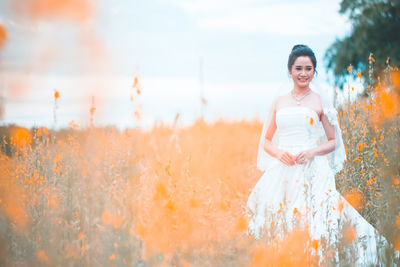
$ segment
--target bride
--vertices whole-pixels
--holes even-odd
[[[357,252],[354,262],[357,265],[373,264],[377,262],[382,252],[378,249],[383,242],[376,231],[336,190],[334,177],[335,173],[341,170],[346,157],[335,108],[324,90],[310,85],[316,71],[317,62],[314,53],[307,45],[295,45],[291,51],[288,61],[288,70],[293,81],[293,87],[281,92],[273,99],[270,110],[261,135],[257,163],[257,167],[264,172],[252,191],[248,199],[246,213],[250,220],[247,233],[253,235],[256,239],[271,240],[275,238],[281,238],[295,227],[307,227],[313,239],[332,247],[343,239],[343,228],[347,226],[354,230],[352,242]],[[336,261],[339,254],[343,256],[343,252],[335,251]],[[323,255],[320,245],[319,256]]]

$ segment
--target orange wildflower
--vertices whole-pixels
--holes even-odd
[[[48,264],[49,264],[50,261],[49,260],[48,256],[46,254],[43,250],[39,250],[37,254],[37,258],[42,261]]]
[[[345,199],[356,209],[359,209],[361,206],[363,202],[363,197],[361,193],[356,189],[354,189],[348,192],[344,195]]]
[[[311,244],[312,247],[317,251],[319,247],[319,241],[317,240],[313,240]]]
[[[396,218],[396,225],[400,230],[400,215],[397,215]]]
[[[190,263],[189,263],[183,259],[180,259],[180,262],[183,267],[190,267],[191,266]]]
[[[294,216],[300,216],[300,213],[297,208],[294,208],[293,213]]]
[[[282,203],[279,203],[280,207],[278,211],[278,215],[279,214],[283,212],[283,208]]]
[[[343,202],[340,198],[338,205],[338,207],[337,207],[340,213],[341,212],[342,212],[344,208],[344,200]]]
[[[174,203],[173,205],[172,201],[168,201],[167,205],[166,206],[169,210],[173,211],[175,207],[174,208]]]
[[[136,87],[138,84],[138,78],[136,75],[134,78],[134,81],[132,85],[132,88],[136,88]]]
[[[353,66],[352,67],[351,63],[347,69],[349,73],[351,73]]]
[[[344,239],[346,242],[350,242],[354,241],[357,235],[357,232],[355,226],[347,226],[349,227],[345,227],[345,229],[343,231],[343,235]]]
[[[16,127],[12,129],[11,134],[11,144],[21,149],[22,148],[32,143],[32,137],[30,132],[28,129],[21,127]]]
[[[398,71],[393,71],[391,74],[391,79],[394,86],[397,91],[400,92],[400,71],[396,70]]]
[[[361,153],[362,151],[362,149],[367,146],[365,145],[367,144],[358,144],[359,150]]]
[[[369,60],[370,65],[372,62],[375,62],[375,59],[373,57],[373,53],[370,53]]]
[[[5,25],[0,24],[0,50],[3,47],[7,39],[7,32],[4,26]]]
[[[47,137],[49,134],[49,132],[47,128],[45,127],[41,127],[43,128],[39,128],[36,133],[36,134],[38,137],[46,135]]]
[[[360,82],[361,81],[362,73],[360,72],[358,72],[356,78],[360,78]]]
[[[26,8],[23,9],[26,12],[25,14],[35,19],[42,19],[61,18],[79,22],[83,22],[87,20],[92,14],[93,5],[91,1],[87,0],[34,0],[25,2]],[[17,9],[14,5],[13,7],[17,12],[21,12],[22,9]]]
[[[246,217],[242,216],[244,217],[240,217],[237,223],[237,228],[239,231],[243,231],[247,229],[248,225],[248,221]]]
[[[398,94],[392,91],[388,91],[378,86],[376,90],[376,94],[374,102],[374,104],[376,112],[374,112],[373,117],[373,121],[375,124],[379,124],[385,120],[388,119],[395,117],[399,112],[400,110],[400,98]]]

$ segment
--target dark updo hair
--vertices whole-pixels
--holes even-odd
[[[309,47],[305,45],[299,44],[300,45],[296,45],[293,47],[288,59],[288,69],[290,73],[290,71],[296,59],[301,56],[305,56],[309,57],[312,62],[314,68],[314,72],[316,72],[317,63],[315,55],[313,51]]]

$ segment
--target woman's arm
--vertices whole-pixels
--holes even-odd
[[[306,160],[310,160],[315,157],[314,156],[327,154],[331,152],[335,149],[336,140],[335,139],[335,129],[333,125],[331,125],[326,115],[322,113],[321,118],[321,122],[323,126],[328,141],[327,142],[309,150],[304,151],[299,153],[296,157],[295,161],[301,164],[306,162]]]
[[[266,131],[265,139],[263,149],[270,155],[276,158],[285,164],[291,166],[295,164],[295,156],[290,154],[286,151],[281,150],[272,144],[272,139],[275,132],[277,128],[276,123],[276,110],[274,107],[273,113],[270,119],[270,122]]]
[[[319,155],[323,155],[327,154],[331,152],[335,149],[335,129],[333,125],[331,125],[326,115],[322,113],[321,117],[321,121],[328,141],[327,142],[316,147],[312,149],[311,149],[314,156]]]

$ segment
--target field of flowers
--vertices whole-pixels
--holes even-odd
[[[97,128],[94,122],[96,110],[94,98],[88,110],[91,127],[83,128],[71,121],[70,128],[56,131],[45,127],[29,129],[13,125],[0,126],[0,266],[243,266],[353,266],[355,258],[352,247],[356,241],[354,229],[344,227],[336,246],[341,252],[336,259],[332,254],[332,248],[312,239],[308,230],[296,228],[283,239],[255,241],[245,234],[248,222],[244,210],[248,196],[261,174],[256,168],[256,155],[262,124],[259,120],[230,122],[222,120],[211,123],[199,119],[192,125],[184,128],[173,125],[156,125],[150,130],[128,129],[121,131],[113,127]],[[338,109],[347,155],[347,161],[342,171],[336,175],[337,188],[358,211],[386,237],[390,245],[380,260],[381,265],[400,264],[399,258],[395,251],[400,249],[400,71],[390,65],[377,81],[373,81],[355,101],[345,100]],[[22,4],[17,1],[4,1],[9,7],[8,12],[34,29],[37,22],[45,22],[49,26],[64,31],[57,22],[67,23],[80,36],[78,43],[68,42],[68,50],[76,49],[83,64],[71,65],[71,69],[99,71],[112,63],[98,32],[106,31],[105,27],[96,28],[94,24],[98,19],[95,1],[86,0],[38,1],[32,0]],[[24,58],[25,52],[19,51],[18,60],[27,64],[22,67],[27,73],[36,70],[45,74],[55,60],[53,55],[66,53],[65,49],[51,34],[49,39],[41,39],[32,32],[28,34],[43,41],[38,50],[33,50],[32,58]],[[13,32],[0,23],[0,53],[7,45],[29,50],[36,45],[32,40],[16,38]],[[135,100],[140,91],[140,81],[135,77],[131,91],[132,108],[137,106]],[[10,90],[12,94],[24,94],[25,80],[18,80]],[[57,122],[58,99],[63,97],[62,92],[54,91],[54,123]],[[349,75],[356,79],[361,77],[349,67]],[[140,119],[140,112],[135,108],[133,117]],[[1,57],[4,71],[9,63]],[[12,23],[21,29],[24,24]],[[0,104],[0,118],[4,111]],[[324,252],[320,255],[315,252],[320,249]]]
[[[253,240],[245,235],[247,224],[244,209],[248,196],[261,174],[256,168],[256,152],[262,124],[258,120],[230,122],[221,120],[209,124],[200,119],[188,127],[156,125],[150,130],[129,129],[122,131],[112,128],[80,128],[72,123],[71,128],[57,131],[45,128],[27,129],[16,126],[0,127],[1,146],[0,163],[0,265],[11,266],[76,266],[257,266],[311,266],[320,264],[349,266],[355,259],[347,256],[336,262],[328,252],[322,260],[314,252],[322,245],[312,239],[306,229],[295,229],[282,240],[274,240],[269,244]],[[366,93],[355,101],[347,101],[338,109],[348,159],[343,170],[336,175],[337,188],[355,208],[387,238],[391,245],[381,263],[396,261],[394,251],[400,249],[400,156],[399,152],[400,124],[400,72],[390,66],[375,85],[367,88]],[[340,248],[354,241],[354,233],[344,230]],[[54,96],[56,101],[61,96],[57,91]]]

